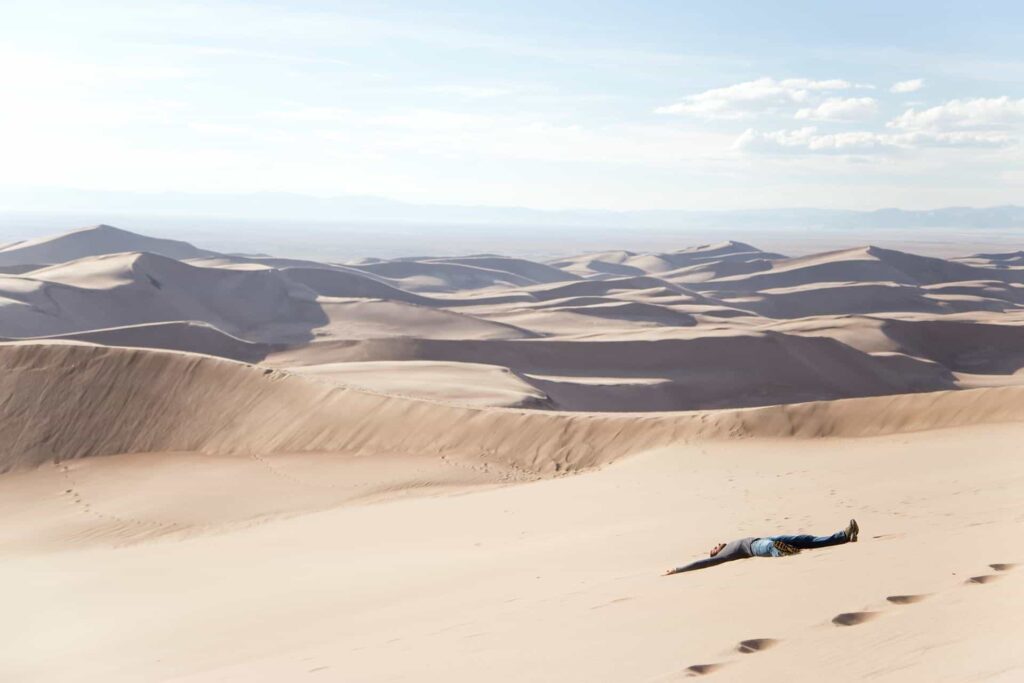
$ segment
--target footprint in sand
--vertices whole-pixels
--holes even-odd
[[[687,677],[694,677],[709,674],[722,668],[725,665],[717,663],[710,664],[698,664],[689,666],[685,669]]]
[[[1016,567],[1018,565],[1014,563],[995,563],[988,566],[997,571],[1008,571]]]
[[[971,577],[964,583],[971,584],[984,584],[992,582],[1002,578],[1001,576],[997,575],[980,575],[978,576]]]
[[[842,613],[836,616],[832,619],[832,623],[838,626],[853,626],[861,624],[871,620],[877,617],[879,613],[866,611],[864,612],[854,612]]]
[[[897,595],[889,596],[886,598],[890,603],[901,605],[912,604],[920,602],[930,596],[923,594],[918,595]]]
[[[744,654],[762,651],[775,646],[779,641],[775,639],[767,638],[758,638],[756,639],[750,639],[742,641],[737,645],[737,651]]]

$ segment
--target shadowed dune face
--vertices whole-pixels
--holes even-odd
[[[25,241],[0,246],[0,265],[5,267],[29,264],[57,264],[83,258],[122,252],[143,251],[176,259],[199,258],[214,255],[212,252],[197,248],[185,242],[148,237],[106,225],[100,225],[51,237]]]
[[[350,297],[383,299],[430,306],[435,303],[431,299],[401,289],[385,280],[369,276],[365,273],[353,269],[294,267],[285,269],[285,275],[291,280],[308,287],[319,295],[333,297]]]
[[[771,259],[784,259],[781,254],[765,252],[742,242],[729,241],[720,243],[688,248],[673,253],[642,254],[626,251],[617,251],[585,255],[555,260],[550,265],[587,278],[598,278],[640,276],[655,274],[667,280],[700,282],[710,278],[749,273],[771,268]]]
[[[374,274],[383,276],[398,282],[403,289],[414,292],[448,292],[454,290],[472,290],[499,287],[503,288],[536,284],[537,280],[508,270],[501,270],[488,267],[482,263],[455,262],[440,260],[417,261],[391,261],[358,265],[353,267]]]
[[[274,257],[218,254],[185,244],[103,226],[0,248],[0,338],[78,340],[107,345],[197,352],[299,372],[337,382],[358,376],[362,386],[455,403],[580,411],[635,412],[728,408],[1024,383],[1024,269],[1015,267],[1017,254],[984,254],[946,261],[871,246],[791,258],[740,242],[726,242],[661,253],[610,252],[572,256],[543,263],[491,254],[360,260],[345,265]],[[364,363],[347,374],[337,366],[344,363]]]
[[[1009,325],[937,320],[911,322],[898,320],[886,320],[881,327],[885,335],[900,345],[900,350],[906,354],[930,359],[954,371],[971,373],[1012,375],[1024,368],[1024,327]]]
[[[0,403],[0,470],[34,466],[44,462],[122,453],[175,451],[226,454],[335,452],[353,455],[402,454],[461,457],[539,475],[593,467],[633,453],[696,438],[862,436],[977,423],[1014,421],[1024,418],[1024,386],[808,403],[709,413],[604,414],[482,408],[390,395],[197,354],[107,347],[73,342],[19,342],[0,344],[0,395],[18,398]]]
[[[171,322],[134,325],[66,334],[42,339],[48,339],[85,342],[107,346],[130,347],[171,350],[209,355],[249,363],[259,362],[272,352],[281,350],[285,346],[246,341],[232,336],[208,324],[195,322]]]
[[[953,376],[942,366],[901,356],[872,356],[830,339],[789,335],[771,332],[678,340],[585,342],[547,340],[499,341],[393,340],[360,342],[330,350],[329,357],[352,361],[461,361],[508,367],[544,392],[562,409],[600,411],[631,411],[658,410],[668,406],[686,410],[692,409],[763,405],[849,397],[954,389]]]
[[[147,253],[123,253],[82,259],[33,271],[24,275],[0,277],[0,297],[11,303],[0,312],[0,336],[22,338],[59,335],[113,327],[176,321],[190,321],[208,324],[232,336],[252,341],[295,343],[311,339],[312,331],[328,321],[312,290],[284,278],[278,270],[236,270],[195,267],[170,258]]]

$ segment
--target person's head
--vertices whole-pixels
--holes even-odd
[[[725,548],[726,544],[724,543],[719,543],[713,547],[710,551],[710,557],[715,557],[721,550]]]

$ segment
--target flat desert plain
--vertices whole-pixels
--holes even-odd
[[[0,681],[674,681],[698,676],[718,681],[1022,681],[1024,672],[1024,253],[976,253],[943,260],[872,246],[792,257],[732,241],[662,253],[606,252],[539,262],[490,254],[333,263],[208,251],[190,244],[100,226],[0,248]],[[840,530],[854,516],[861,525],[860,541],[775,559],[753,558],[665,578],[662,571],[702,557],[715,543],[741,537]]]

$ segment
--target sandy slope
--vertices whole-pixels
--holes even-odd
[[[733,334],[707,333],[696,338],[678,339],[574,342],[541,340],[509,341],[431,340],[371,340],[330,349],[326,356],[341,361],[456,361],[488,364],[511,368],[549,396],[563,410],[632,412],[648,410],[718,408],[950,389],[956,387],[953,376],[944,366],[899,355],[871,355],[824,337],[790,335],[773,332]],[[268,363],[287,367],[308,357],[306,352],[284,352],[267,357]]]
[[[55,340],[78,341],[108,346],[160,349],[202,354],[245,362],[258,362],[272,352],[281,350],[284,345],[265,344],[243,340],[226,333],[209,324],[190,321],[154,323],[116,327],[35,338],[41,340]]]
[[[50,237],[24,241],[0,246],[0,265],[6,266],[24,264],[56,264],[92,256],[132,251],[142,251],[177,259],[205,257],[214,254],[182,241],[148,237],[106,225],[100,225]]]
[[[8,398],[0,406],[0,467],[4,470],[87,456],[154,451],[198,451],[223,454],[333,451],[357,455],[416,454],[465,456],[537,473],[571,471],[607,463],[628,454],[689,439],[729,436],[858,436],[955,425],[1015,421],[1024,416],[1024,386],[809,403],[703,413],[574,413],[473,407],[387,395],[206,356],[65,342],[31,343],[0,344],[0,394]]]
[[[290,369],[292,373],[305,377],[397,396],[408,396],[452,401],[454,397],[460,404],[505,407],[545,408],[548,401],[547,396],[506,368],[499,366],[465,362],[445,362],[423,361],[371,362],[339,362],[316,365],[303,365]]]
[[[1024,658],[1016,644],[1024,630],[1024,567],[1018,539],[1024,520],[1024,470],[1016,449],[1024,433],[1017,423],[860,439],[700,442],[643,455],[597,473],[457,496],[432,497],[294,515],[343,503],[350,471],[333,459],[281,456],[268,461],[171,455],[97,458],[0,478],[2,584],[7,614],[27,617],[2,620],[3,679],[23,681],[275,681],[302,678],[331,681],[503,680],[671,681],[718,667],[711,680],[766,681],[1015,681],[1024,673]],[[751,559],[693,574],[661,578],[659,570],[687,561],[719,539],[782,530],[830,531],[855,513],[864,527],[861,543],[774,560]],[[736,651],[746,641],[754,652]]]
[[[308,340],[311,330],[327,321],[313,291],[282,278],[277,271],[263,270],[246,271],[198,268],[170,258],[148,253],[120,253],[82,259],[37,270],[21,276],[0,276],[0,297],[11,303],[0,310],[0,333],[9,337],[45,336],[144,323],[190,321],[209,323],[230,335],[263,342]]]
[[[576,256],[553,261],[551,265],[588,278],[659,274],[668,279],[700,281],[716,276],[767,269],[771,267],[770,260],[785,258],[779,254],[764,252],[751,245],[734,241],[685,248],[671,253],[636,253],[628,251],[616,251]]]

